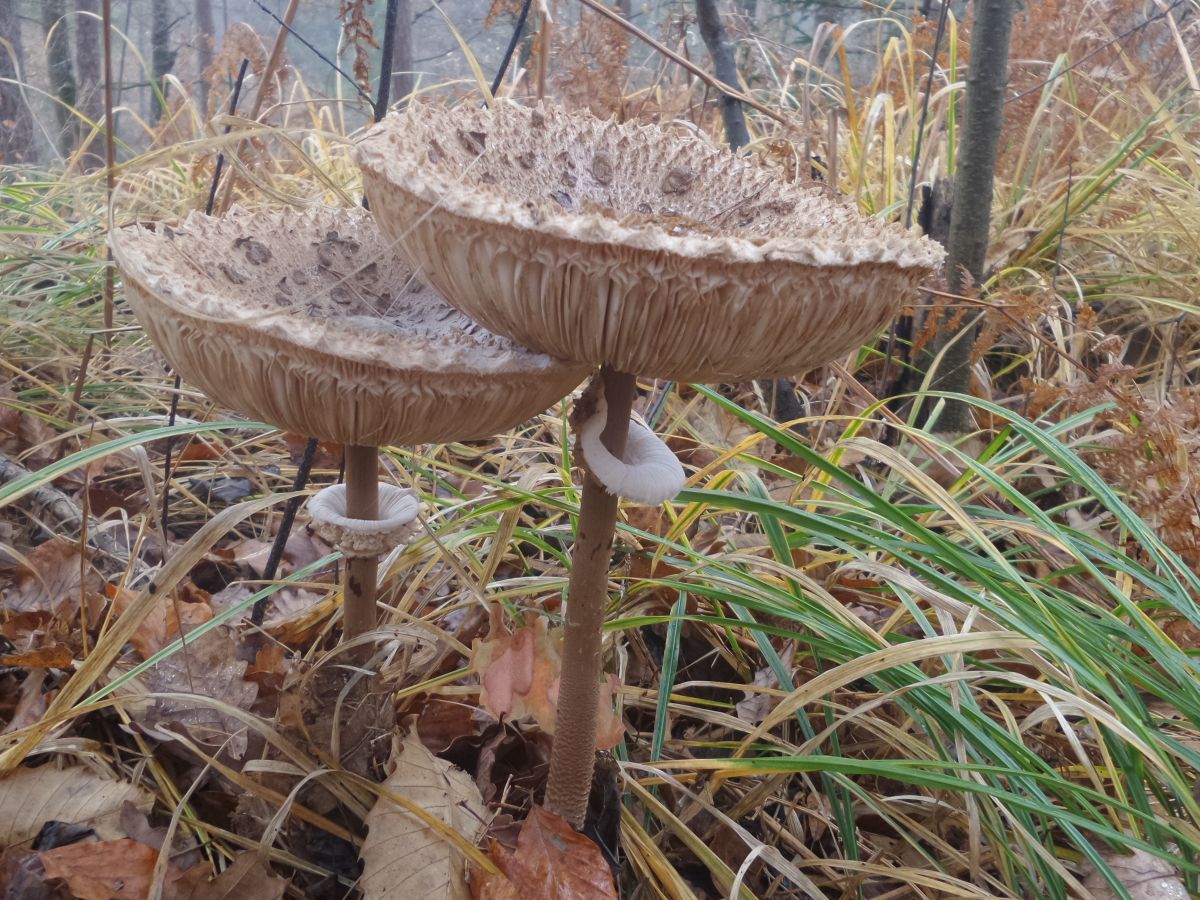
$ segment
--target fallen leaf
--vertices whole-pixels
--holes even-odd
[[[336,470],[340,468],[343,461],[344,449],[343,445],[328,441],[319,441],[312,463],[314,469],[329,469]],[[284,441],[292,463],[299,465],[308,441],[307,437],[291,433],[284,433]]]
[[[434,698],[428,701],[417,718],[416,728],[421,742],[434,753],[440,753],[460,738],[478,734],[479,728],[475,717],[476,709],[473,705]]]
[[[71,647],[64,643],[57,642],[21,653],[0,656],[0,665],[24,668],[42,668],[67,669],[72,667],[74,653]]]
[[[161,850],[169,832],[167,826],[153,827],[145,813],[129,802],[122,807],[118,823],[121,837],[129,837],[156,850]],[[178,829],[174,832],[170,854],[171,862],[184,870],[189,870],[200,862],[202,858],[195,838],[186,829]],[[102,840],[108,836],[101,835]]]
[[[209,864],[203,863],[188,868],[172,887],[168,900],[281,900],[290,882],[286,879],[276,876],[262,864],[256,853],[245,852],[238,855],[228,867],[213,879]]]
[[[0,452],[11,457],[22,456],[22,465],[31,470],[40,469],[55,459],[55,452],[51,443],[55,437],[55,432],[44,420],[24,408],[22,404],[8,388],[0,388]]]
[[[515,851],[509,851],[494,842],[490,856],[503,872],[503,876],[475,871],[472,876],[472,895],[477,899],[507,900],[512,896],[524,900],[598,900],[602,898],[618,898],[611,872],[600,850],[592,840],[577,832],[563,819],[535,805],[522,826]],[[506,880],[512,889],[502,886]]]
[[[369,829],[360,852],[364,870],[358,886],[365,900],[399,900],[414,897],[430,900],[467,897],[464,856],[458,847],[402,806],[381,795],[364,820]],[[383,785],[386,790],[405,799],[441,821],[472,845],[485,826],[487,811],[475,783],[467,773],[436,757],[411,733],[393,756],[394,770]]]
[[[493,618],[492,629],[487,639],[473,641],[470,667],[480,678],[480,703],[494,717],[512,719],[533,717],[547,733],[553,734],[562,664],[562,633],[559,628],[549,632],[545,618],[529,614],[526,625],[510,632],[497,611]],[[596,742],[598,750],[610,750],[624,735],[624,726],[613,711],[612,701],[621,681],[609,673],[600,689]]]
[[[278,694],[282,689],[287,676],[294,666],[294,661],[287,658],[285,648],[280,644],[270,643],[258,649],[255,660],[246,670],[245,678],[258,684],[260,696],[267,694]]]
[[[1127,855],[1109,850],[1101,850],[1101,856],[1133,900],[1187,900],[1190,896],[1175,868],[1170,862],[1136,848],[1131,855]],[[1083,883],[1095,900],[1117,900],[1118,896],[1101,872],[1093,867],[1088,870]]]
[[[39,852],[47,879],[63,879],[78,900],[143,900],[149,894],[158,853],[155,849],[132,839],[127,838],[119,840],[77,843]],[[177,868],[174,873],[168,872],[168,880],[179,873]]]
[[[153,795],[138,786],[100,776],[82,767],[60,769],[51,764],[35,768],[19,768],[0,780],[0,809],[5,812],[0,818],[0,847],[32,841],[47,821],[94,824],[95,820],[119,817],[123,804],[127,801],[147,811],[153,803]]]
[[[219,442],[212,442],[199,437],[193,437],[178,455],[176,462],[193,461],[209,461],[221,458],[225,449]]]
[[[35,547],[26,556],[26,562],[17,567],[13,586],[4,594],[4,607],[12,613],[46,611],[53,613],[77,609],[81,598],[100,589],[100,579],[78,542],[61,537],[55,537]]]
[[[147,707],[130,706],[135,715],[150,725],[178,723],[184,726],[193,739],[212,750],[223,747],[235,759],[241,759],[247,748],[246,724],[236,717],[219,709],[214,700],[245,710],[249,709],[257,696],[258,686],[244,678],[248,662],[239,659],[232,631],[219,627],[188,643],[180,650],[155,665],[142,677],[142,683],[149,692],[194,695],[180,698],[157,698]]]
[[[42,690],[46,674],[45,669],[31,669],[22,683],[20,695],[12,716],[4,728],[0,730],[0,734],[7,734],[36,723],[44,713],[50,701],[57,694],[57,690],[46,692]]]
[[[193,602],[181,597],[177,599],[165,599],[150,611],[138,626],[129,642],[143,659],[147,659],[167,645],[179,635],[181,622],[185,633],[213,618],[213,611],[210,605],[202,600]],[[138,596],[134,593],[112,585],[106,585],[106,591],[112,600],[114,614],[119,616]],[[201,590],[193,589],[196,593],[191,595],[207,597]]]

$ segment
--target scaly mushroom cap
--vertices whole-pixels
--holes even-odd
[[[501,101],[486,109],[421,102],[375,126],[358,145],[357,156],[373,211],[385,233],[396,239],[424,277],[458,308],[493,330],[541,351],[647,376],[693,381],[733,381],[798,373],[846,354],[885,327],[921,280],[942,263],[942,247],[894,225],[863,217],[816,186],[794,184],[697,136]]]
[[[586,368],[525,349],[491,333],[444,303],[432,290],[420,284],[363,211],[324,209],[313,211],[232,212],[221,220],[193,213],[178,230],[163,226],[121,231],[112,242],[129,300],[149,336],[180,374],[217,403],[296,433],[344,443],[372,446],[477,439],[500,433],[551,406],[586,377]]]

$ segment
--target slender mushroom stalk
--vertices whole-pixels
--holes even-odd
[[[378,576],[378,556],[350,556],[345,559],[343,625],[345,638],[352,638],[376,628],[376,592]],[[375,520],[379,518],[378,448],[351,445],[345,448],[346,509],[348,517],[361,520]]]
[[[737,382],[794,375],[837,359],[878,334],[919,283],[942,264],[942,248],[891,223],[867,218],[812,185],[787,183],[776,173],[713,145],[702,137],[655,126],[598,120],[590,115],[500,100],[485,108],[419,103],[373,127],[359,144],[357,158],[379,227],[396,240],[421,273],[449,302],[493,331],[541,351],[602,368],[603,396],[593,387],[580,403],[605,401],[607,418],[597,441],[598,417],[577,410],[575,424],[586,472],[572,565],[567,627],[547,805],[577,826],[583,821],[592,770],[602,622],[618,496],[654,505],[672,498],[684,482],[678,460],[643,426],[629,427],[634,374],[685,382]]]
[[[608,597],[608,576],[619,498],[608,492],[602,483],[585,469],[579,516],[579,525],[573,549],[563,648],[563,663],[556,715],[555,738],[545,802],[546,808],[579,828],[583,824],[594,767],[601,662],[602,628]],[[618,459],[624,455],[636,384],[635,376],[604,367],[588,387],[593,397],[597,386],[601,387],[607,410],[601,442]],[[576,417],[586,410],[577,405]]]

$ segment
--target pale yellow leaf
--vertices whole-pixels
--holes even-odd
[[[369,830],[360,852],[364,870],[358,885],[365,900],[446,900],[470,897],[465,881],[465,856],[449,839],[403,807],[385,797],[380,797],[364,821]],[[485,825],[487,812],[478,787],[469,775],[434,755],[412,734],[393,758],[395,769],[382,787],[425,811],[473,844]]]
[[[0,833],[0,848],[31,841],[46,822],[51,820],[72,823],[90,823],[99,818],[119,817],[122,806],[127,800],[143,810],[148,810],[154,801],[149,792],[135,785],[101,776],[81,767],[60,769],[50,764],[34,769],[21,767],[0,780]]]

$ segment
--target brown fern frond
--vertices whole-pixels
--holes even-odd
[[[342,55],[352,49],[354,53],[353,73],[357,84],[365,93],[370,91],[370,73],[369,58],[371,49],[379,49],[374,37],[373,25],[369,17],[369,8],[374,0],[339,0],[339,20],[342,22],[345,40],[341,51]]]

